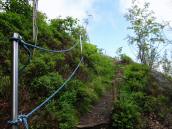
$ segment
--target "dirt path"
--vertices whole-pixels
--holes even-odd
[[[118,71],[117,75],[115,76],[112,82],[112,88],[108,91],[105,94],[92,108],[91,111],[86,114],[80,118],[80,122],[78,126],[76,127],[79,129],[109,129],[108,125],[110,125],[111,121],[111,115],[113,107],[113,103],[115,100],[117,95],[117,91],[118,79],[121,78],[121,71]]]
[[[112,91],[108,91],[100,100],[96,105],[94,105],[90,112],[86,114],[82,117],[81,117],[79,125],[76,127],[81,128],[89,128],[94,127],[100,125],[104,125],[110,123],[110,118],[112,110],[113,96]]]
[[[148,117],[148,128],[151,129],[168,129],[168,128],[164,126],[157,120],[156,115],[152,113],[152,115],[151,113]]]

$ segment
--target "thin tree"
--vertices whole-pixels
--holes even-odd
[[[153,15],[154,15],[153,11],[149,10],[149,3],[144,3],[144,5],[143,7],[139,7],[136,2],[136,0],[133,0],[131,8],[128,9],[128,13],[125,16],[128,21],[129,21],[130,25],[128,28],[128,29],[132,31],[131,35],[130,35],[127,37],[129,44],[136,46],[137,50],[137,59],[143,64],[147,64],[151,69],[154,68],[155,63],[157,63],[158,62],[159,52],[158,52],[161,46],[161,45],[165,43],[165,39],[163,33],[163,31],[166,26],[165,24],[158,23],[156,19]]]

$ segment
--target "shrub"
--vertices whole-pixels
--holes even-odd
[[[64,101],[61,105],[60,103],[60,109],[61,109],[59,113],[59,123],[60,121],[59,128],[62,129],[73,129],[78,122],[79,121],[77,115],[77,113],[75,109],[72,105],[65,102]]]
[[[128,90],[137,92],[140,91],[144,91],[146,88],[148,80],[149,74],[149,70],[147,66],[146,65],[142,65],[138,64],[134,63],[136,64],[131,64],[127,66],[124,72],[124,85],[128,87]]]
[[[146,94],[143,92],[135,92],[131,94],[132,98],[139,107],[142,108],[144,107],[146,98]]]
[[[30,89],[33,92],[40,91],[36,94],[39,96],[44,96],[44,97],[56,90],[57,90],[58,87],[62,84],[63,80],[61,76],[57,73],[49,73],[46,75],[44,75],[36,78],[32,81]]]
[[[113,114],[112,115],[113,127],[117,128],[118,129],[139,129],[143,128],[144,124],[144,120],[142,117],[142,109],[145,103],[145,98],[146,94],[144,93],[147,86],[149,71],[147,66],[142,65],[134,63],[133,64],[129,64],[129,65],[125,67],[124,72],[124,79],[121,85],[120,84],[120,89],[119,100],[115,103],[114,108]],[[141,123],[142,121],[143,123],[143,124]]]
[[[95,77],[91,83],[90,84],[90,85],[98,96],[101,96],[104,92],[106,87],[103,85],[106,85],[102,82],[102,78],[98,77]]]
[[[129,64],[133,63],[133,61],[130,57],[125,54],[121,54],[120,57],[120,62],[123,64]]]
[[[140,116],[141,116],[140,112],[139,111],[139,107],[136,105],[131,101],[125,100],[127,101],[118,101],[114,104],[114,108],[112,118],[113,124],[112,126],[117,129],[139,129],[139,127],[141,120]]]
[[[83,113],[88,112],[91,106],[94,102],[98,100],[98,97],[94,91],[94,90],[88,87],[87,88],[85,87],[81,87],[78,89],[77,96],[77,100],[76,105],[77,103],[76,107],[77,106],[78,110],[81,114],[85,114]]]
[[[113,126],[117,129],[143,129],[148,128],[147,125],[148,121],[145,119],[151,114],[155,114],[156,119],[159,120],[164,121],[165,118],[169,121],[167,118],[171,112],[169,108],[169,98],[168,98],[164,96],[160,96],[158,91],[157,93],[158,94],[151,94],[147,91],[156,90],[156,91],[158,90],[153,87],[157,87],[154,80],[153,81],[149,73],[149,68],[145,65],[143,65],[134,63],[132,64],[127,65],[129,66],[125,66],[123,83],[120,86],[120,90],[119,88],[120,93],[118,99],[119,100],[115,103],[113,112],[112,116],[112,120]]]
[[[11,93],[10,94],[11,90],[9,90],[11,87],[11,85],[10,76],[2,76],[0,72],[0,97],[4,99],[11,99],[9,97]],[[6,90],[7,88],[8,90]]]
[[[153,113],[157,114],[161,112],[161,107],[164,107],[166,102],[167,102],[167,98],[163,97],[165,96],[160,96],[156,98],[156,97],[151,96],[147,96],[145,100],[145,103],[143,108],[144,112],[149,113]]]

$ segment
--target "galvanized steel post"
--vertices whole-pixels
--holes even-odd
[[[12,58],[13,62],[12,71],[12,85],[13,89],[12,100],[12,119],[13,121],[17,120],[18,112],[18,63],[19,55],[18,57],[19,51],[19,46],[18,41],[14,40],[13,43],[13,51],[12,55],[13,54]],[[18,125],[17,124],[13,124],[15,125],[12,125],[12,129],[18,129]],[[20,36],[16,33],[14,33],[13,38],[17,38],[16,39]]]

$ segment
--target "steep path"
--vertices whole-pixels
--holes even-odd
[[[80,123],[77,127],[79,129],[83,128],[84,129],[89,129],[93,128],[95,129],[97,127],[102,126],[102,129],[104,126],[104,128],[108,126],[110,122],[110,118],[112,110],[113,96],[112,91],[108,91],[100,100],[98,103],[93,106],[91,111],[83,116],[82,118],[81,116]]]
[[[78,126],[76,127],[79,129],[110,129],[109,124],[110,126],[111,120],[111,115],[113,107],[113,102],[115,101],[117,94],[117,88],[119,80],[121,77],[121,71],[119,71],[118,70],[117,75],[115,75],[113,80],[112,83],[112,88],[104,94],[100,100],[92,107],[91,111],[86,114],[80,118],[80,122]]]

